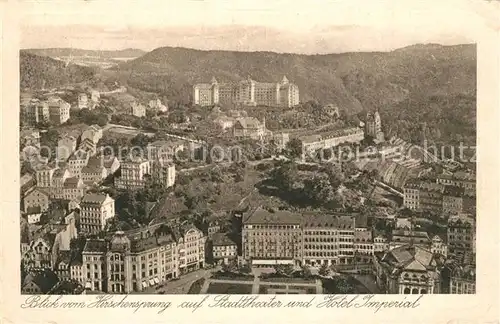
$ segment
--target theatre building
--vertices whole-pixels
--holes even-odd
[[[247,215],[243,215],[242,241],[244,259],[253,266],[270,266],[278,264],[285,264],[300,265],[302,258],[302,244],[301,215],[287,211],[269,211],[260,207],[250,211]]]
[[[398,247],[386,252],[376,252],[373,258],[377,284],[382,291],[389,294],[435,294],[440,293],[440,274],[437,268],[437,262],[431,252],[417,245],[407,244]]]

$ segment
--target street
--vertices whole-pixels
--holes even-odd
[[[205,278],[209,278],[211,273],[215,269],[200,269],[180,276],[178,280],[172,280],[160,285],[154,287],[150,287],[140,293],[145,294],[157,294],[161,293],[168,294],[187,294],[193,282],[203,277]]]

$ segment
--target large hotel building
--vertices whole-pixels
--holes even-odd
[[[211,83],[201,83],[193,85],[193,104],[203,106],[210,106],[218,104],[235,104],[253,106],[288,107],[292,107],[299,104],[299,89],[297,85],[290,83],[285,75],[280,83],[269,83],[257,82],[249,78],[236,83],[218,83],[216,79],[212,78]]]
[[[352,264],[355,254],[355,231],[356,215],[334,214],[299,214],[286,211],[269,211],[259,207],[253,210],[248,214],[243,216],[242,240],[243,252],[243,258],[254,266],[267,266],[277,264],[307,265],[318,266],[323,264],[328,265]]]
[[[193,270],[203,268],[205,259],[205,236],[201,231],[192,225],[186,225],[175,229],[162,224],[159,224],[126,232],[118,232],[105,239],[87,239],[82,255],[81,271],[71,271],[71,279],[84,283],[86,289],[118,294],[142,291]]]

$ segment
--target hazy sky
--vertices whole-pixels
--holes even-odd
[[[20,44],[22,48],[68,47],[91,49],[112,49],[137,48],[148,50],[162,46],[179,46],[203,49],[219,49],[252,51],[267,50],[280,52],[319,53],[352,51],[389,50],[417,43],[436,43],[447,44],[470,43],[475,41],[479,28],[486,23],[485,16],[494,17],[487,3],[476,0],[403,1],[375,0],[252,0],[162,0],[122,0],[118,1],[100,0],[66,0],[62,1],[26,1],[19,4],[21,27]]]

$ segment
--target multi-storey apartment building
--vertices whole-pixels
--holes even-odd
[[[86,194],[82,199],[80,205],[81,209],[80,216],[81,231],[90,234],[96,234],[104,230],[107,221],[115,216],[115,211],[114,200],[109,195],[97,194]]]
[[[205,261],[205,248],[206,238],[201,230],[200,230],[191,224],[187,224],[173,228],[173,232],[176,242],[177,242],[179,263],[178,265],[180,274],[186,273],[190,271],[199,269],[204,267]]]
[[[444,192],[443,191],[442,209],[445,214],[455,214],[463,212],[463,198],[465,194],[465,189],[460,187],[450,185],[445,187]]]
[[[177,277],[177,265],[178,259],[176,245],[175,241],[170,233],[161,228],[153,233],[142,233],[140,238],[130,239],[126,236],[124,232],[117,232],[111,240],[109,249],[106,254],[106,262],[108,278],[107,292],[114,293],[129,293],[133,291],[140,291],[164,282],[169,279]]]
[[[52,180],[52,184],[50,192],[52,198],[59,199],[64,199],[64,187],[65,181],[72,175],[66,167],[64,167],[56,170],[53,175]]]
[[[372,262],[372,258],[374,251],[374,246],[372,234],[372,231],[366,228],[356,228],[354,235],[354,250],[355,258],[356,262],[360,263],[367,264]]]
[[[450,294],[476,294],[476,273],[475,264],[470,264],[462,266],[459,266],[453,269],[450,280]]]
[[[374,238],[373,243],[374,249],[374,253],[377,252],[381,252],[388,251],[389,249],[389,243],[387,238],[381,235],[379,235]]]
[[[364,131],[362,128],[355,127],[351,128],[341,129],[335,131],[326,133],[313,135],[303,136],[299,138],[302,143],[302,154],[308,154],[320,150],[325,149],[329,149],[336,146],[347,143],[357,143],[361,142],[364,138]]]
[[[166,187],[172,187],[175,183],[176,175],[176,171],[174,163],[168,163],[160,161],[153,161],[151,164],[152,177]]]
[[[432,239],[431,243],[431,247],[430,250],[432,253],[441,255],[445,257],[447,257],[447,246],[443,239],[437,235],[435,235]]]
[[[35,124],[43,122],[48,122],[50,119],[49,106],[47,101],[43,101],[36,99],[32,99],[25,108],[25,117],[27,122],[31,124]]]
[[[24,207],[24,211],[28,213],[33,210],[35,210],[40,213],[47,211],[49,207],[50,199],[49,193],[45,189],[41,188],[33,188],[32,190],[28,191],[24,197],[24,202],[23,200]]]
[[[97,144],[102,137],[103,136],[103,132],[101,127],[95,124],[90,126],[82,133],[81,138],[81,142],[83,142],[87,139],[91,140],[93,143]]]
[[[253,265],[292,264],[301,264],[302,260],[302,232],[301,225],[302,219],[301,215],[285,211],[279,211],[271,212],[259,207],[248,214],[244,216],[242,232],[243,258]]]
[[[91,290],[97,290],[116,294],[142,291],[177,277],[181,274],[192,269],[197,269],[204,266],[204,254],[205,238],[202,232],[191,226],[185,226],[181,228],[173,228],[160,223],[150,226],[126,232],[117,232],[111,235],[104,240],[87,240],[83,255],[83,279],[87,288]],[[78,276],[77,266],[74,272]]]
[[[81,198],[85,195],[85,191],[86,187],[84,183],[81,178],[75,177],[70,177],[72,178],[67,178],[64,183],[63,192],[63,199],[67,200],[68,201],[80,201]]]
[[[93,163],[91,165],[90,163],[90,159],[89,162],[86,166],[82,168],[81,174],[81,178],[85,184],[88,184],[99,183],[107,177],[107,171],[105,167],[101,165],[97,165]]]
[[[108,242],[102,239],[88,239],[82,253],[82,272],[83,280],[85,284],[84,288],[96,291],[104,291],[107,287],[107,279],[106,258],[105,254],[108,249]]]
[[[143,188],[146,183],[147,175],[151,175],[151,161],[139,157],[135,157],[124,160],[120,162],[121,170],[121,176],[115,179],[115,186],[119,189],[126,189]]]
[[[447,231],[447,235],[448,257],[456,261],[461,264],[471,263],[473,261],[475,253],[475,243],[476,231],[475,220],[472,215],[464,214],[460,214],[449,217]]]
[[[329,214],[311,214],[304,217],[302,221],[303,250],[301,262],[307,265],[315,266],[326,265],[349,264],[353,262],[354,254],[355,217],[347,215]]]
[[[89,160],[90,156],[91,155],[87,152],[79,149],[80,150],[75,151],[73,155],[71,155],[68,161],[68,168],[72,176],[80,178],[82,169],[86,166]]]
[[[57,124],[62,124],[66,122],[70,117],[70,104],[66,102],[60,98],[56,97],[50,97],[48,100],[49,116],[49,120]]]
[[[56,166],[50,165],[40,165],[40,166],[36,171],[36,179],[37,187],[48,188],[52,186],[53,177],[54,173],[58,168]]]
[[[443,210],[443,199],[445,186],[439,183],[435,183],[428,181],[415,179],[409,181],[405,184],[403,189],[404,193],[404,206],[407,208],[418,211],[431,211],[439,213]]]
[[[237,259],[237,244],[228,234],[224,233],[214,233],[212,236],[212,256],[213,260],[217,263],[221,263],[228,264],[232,260]]]
[[[299,90],[298,86],[290,82],[285,76],[279,83],[267,83],[257,82],[249,78],[236,83],[218,83],[216,79],[212,78],[211,83],[194,84],[193,89],[193,104],[203,106],[210,106],[220,104],[236,104],[254,106],[260,105],[264,106],[283,107],[292,107],[299,104]]]

